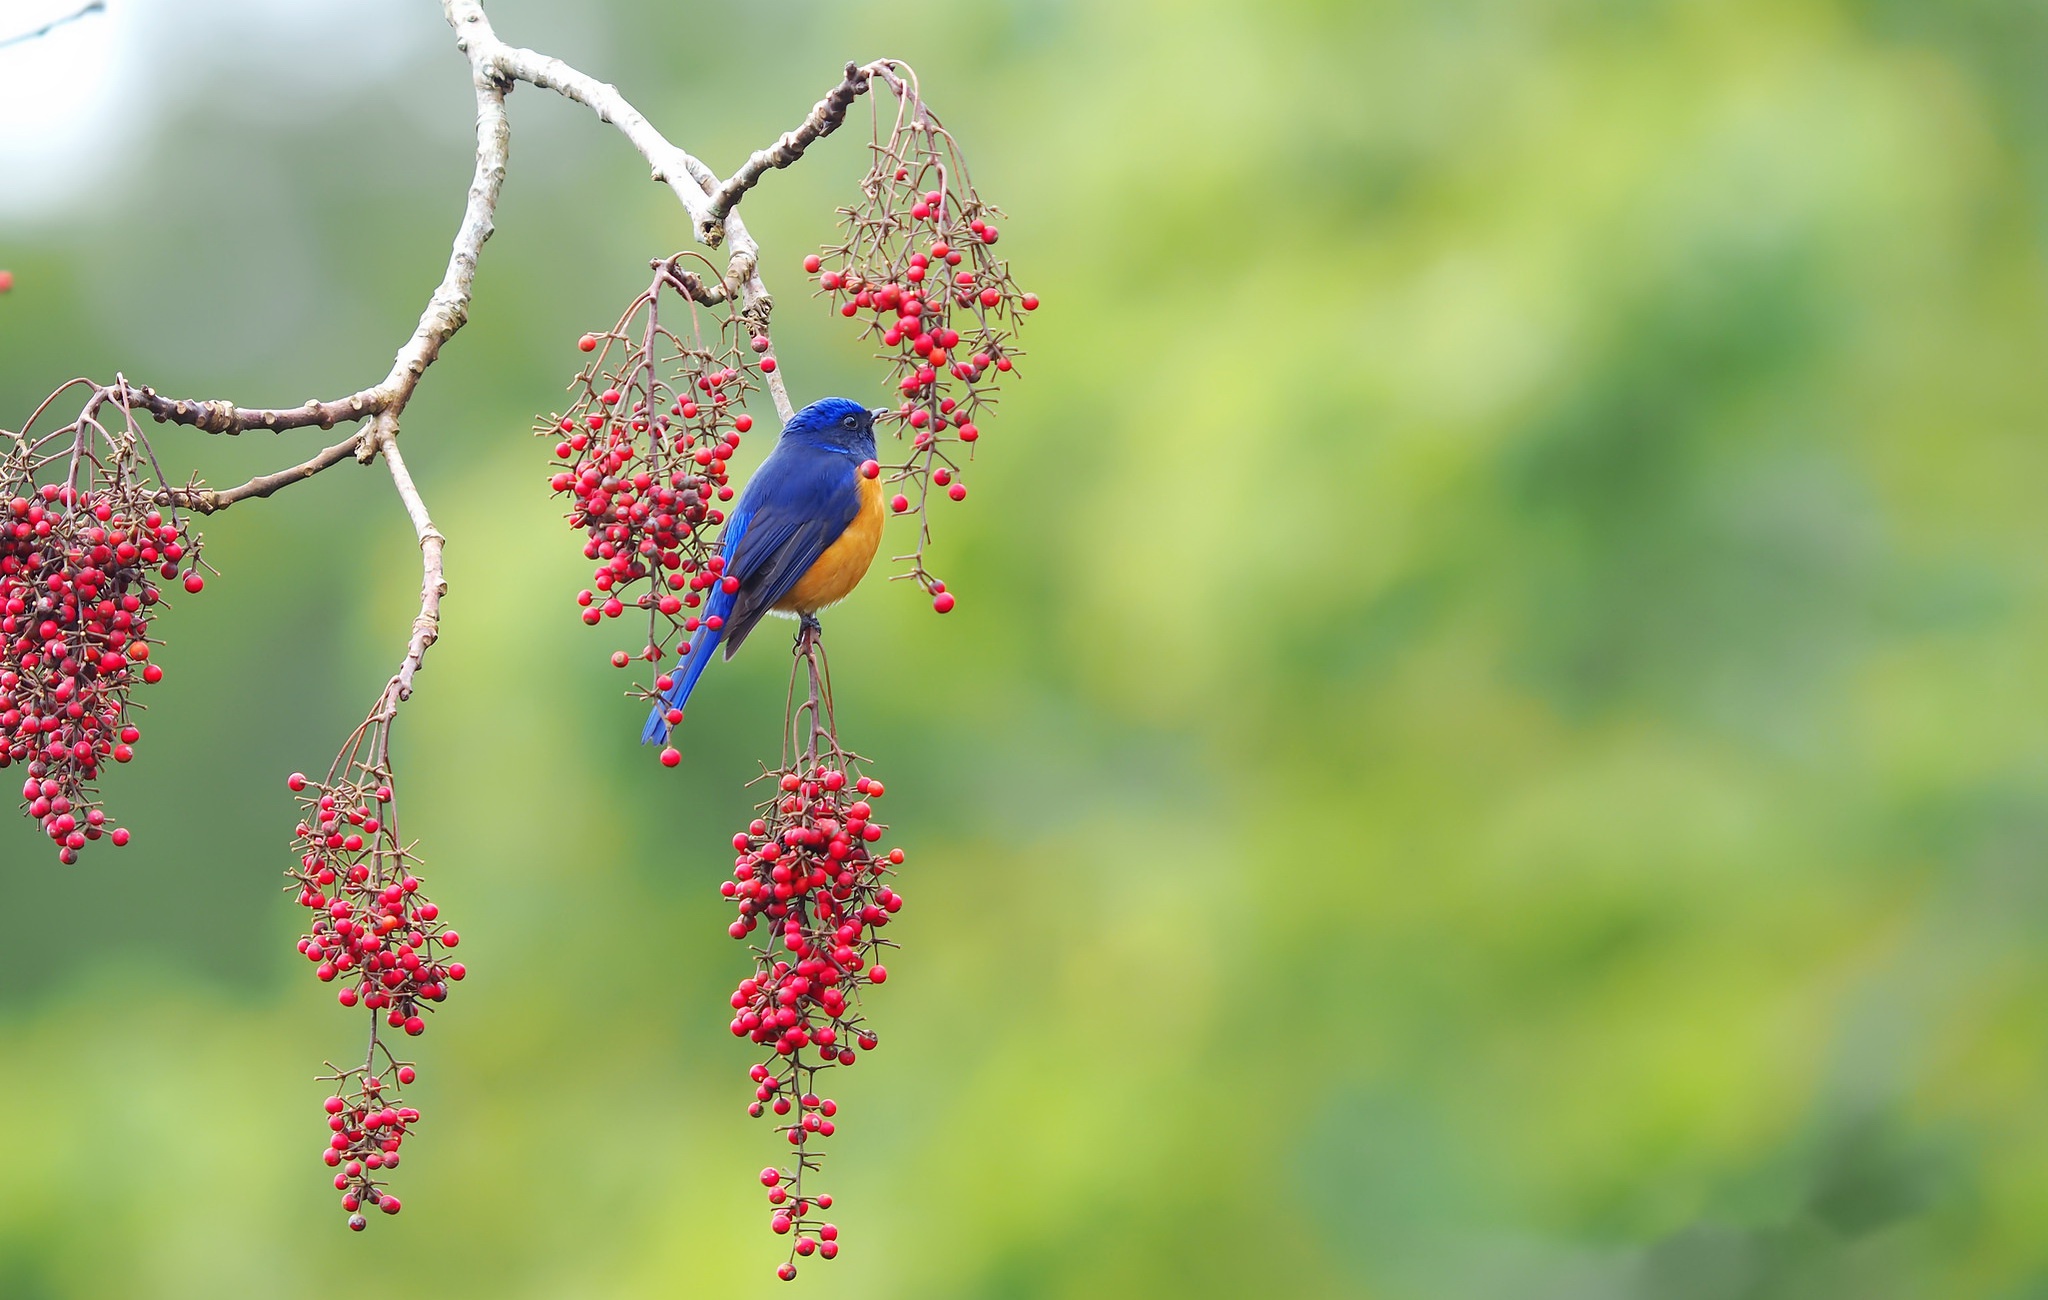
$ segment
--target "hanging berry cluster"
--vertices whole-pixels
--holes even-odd
[[[461,937],[440,920],[437,906],[422,893],[411,850],[398,833],[389,749],[389,727],[396,708],[388,690],[336,760],[324,782],[294,773],[287,782],[303,807],[296,833],[297,866],[287,872],[299,903],[313,912],[313,921],[297,945],[323,983],[341,983],[336,1000],[345,1008],[367,1008],[371,1020],[365,1064],[322,1077],[337,1086],[324,1104],[332,1137],[322,1153],[355,1231],[366,1226],[365,1205],[396,1215],[401,1202],[383,1190],[383,1175],[399,1163],[401,1145],[419,1116],[418,1110],[398,1105],[398,1086],[413,1082],[415,1067],[394,1057],[379,1028],[417,1036],[426,1029],[426,1016],[466,974],[463,964],[447,959]]]
[[[917,516],[918,532],[912,551],[892,557],[931,595],[938,613],[954,608],[954,597],[924,563],[931,530],[927,509],[935,489],[957,503],[968,496],[962,474],[1001,381],[1022,354],[1013,343],[1021,314],[1038,309],[1038,297],[1018,290],[1006,261],[994,255],[1002,213],[977,195],[956,142],[921,100],[914,72],[887,61],[870,68],[895,94],[897,113],[885,130],[877,99],[871,164],[858,204],[843,208],[843,239],[803,262],[842,316],[859,322],[863,336],[877,339],[890,366],[899,439],[909,429],[906,459],[886,467],[892,513]]]
[[[672,643],[697,631],[704,591],[718,579],[719,562],[709,544],[724,516],[718,505],[733,498],[727,464],[754,421],[741,407],[758,374],[772,374],[777,364],[758,322],[726,303],[706,305],[701,281],[682,268],[683,254],[656,263],[656,278],[606,334],[585,334],[577,345],[592,358],[571,383],[575,398],[567,411],[547,417],[536,431],[555,440],[550,488],[569,499],[568,523],[585,537],[584,556],[596,564],[590,585],[575,597],[583,623],[594,626],[630,615],[645,619],[645,637],[610,654],[614,667],[660,661]],[[686,328],[663,323],[664,296],[690,313]]]
[[[769,1051],[748,1072],[755,1089],[747,1113],[756,1118],[772,1112],[794,1154],[790,1164],[763,1169],[772,1232],[791,1237],[790,1256],[778,1268],[779,1277],[793,1278],[799,1256],[836,1257],[839,1229],[821,1217],[833,1199],[804,1185],[819,1163],[819,1143],[835,1134],[838,1102],[821,1094],[819,1077],[835,1067],[850,1066],[879,1041],[860,1011],[861,988],[886,982],[887,968],[875,960],[891,943],[880,934],[904,903],[887,881],[905,858],[901,848],[879,849],[884,830],[873,812],[884,785],[857,772],[858,760],[838,744],[821,647],[810,624],[797,641],[797,665],[808,666],[810,697],[792,709],[793,744],[781,767],[761,778],[774,781],[774,794],[757,808],[759,816],[732,840],[739,857],[720,893],[738,900],[738,916],[728,931],[744,942],[766,921],[769,935],[752,946],[755,968],[731,996],[733,1034]]]
[[[397,1085],[410,1085],[417,1077],[414,1065],[395,1061],[386,1050],[383,1061],[321,1077],[336,1089],[322,1104],[334,1137],[322,1160],[338,1169],[334,1181],[351,1230],[362,1231],[367,1225],[366,1206],[395,1216],[403,1208],[399,1198],[383,1189],[381,1176],[400,1164],[402,1143],[420,1116],[418,1109],[392,1105],[398,1097]]]
[[[94,787],[109,765],[129,762],[140,736],[130,697],[135,684],[160,682],[164,671],[152,660],[152,624],[162,609],[162,585],[179,581],[189,593],[202,591],[198,537],[180,511],[158,509],[162,480],[132,419],[110,428],[100,420],[97,399],[73,424],[40,437],[0,431],[0,769],[20,764],[26,771],[21,793],[26,812],[55,845],[61,862],[73,864],[86,844],[103,839],[125,846],[130,832],[111,824]]]

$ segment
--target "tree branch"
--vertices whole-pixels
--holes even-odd
[[[415,620],[405,656],[393,683],[399,701],[411,698],[413,677],[422,665],[426,651],[438,638],[440,604],[447,591],[443,562],[445,539],[433,523],[396,443],[394,422],[387,424],[382,416],[375,436],[396,490],[414,526],[422,554],[421,610]]]
[[[303,407],[279,409],[252,409],[217,400],[199,401],[172,399],[161,396],[150,388],[119,384],[115,396],[132,408],[148,411],[158,423],[168,422],[190,426],[206,432],[233,436],[252,429],[279,431],[315,426],[328,430],[338,423],[352,422],[373,416],[382,406],[377,389],[368,389],[334,401],[309,400]]]
[[[811,143],[837,130],[855,98],[866,92],[872,71],[849,61],[842,82],[817,103],[797,128],[783,134],[774,145],[755,152],[732,176],[719,185],[697,221],[696,233],[699,241],[715,247],[722,234],[724,222],[734,206],[770,168],[787,168],[801,157]]]
[[[380,413],[395,417],[402,412],[425,370],[437,359],[441,348],[466,322],[480,250],[494,231],[493,217],[504,183],[511,131],[504,104],[507,87],[491,69],[471,55],[477,110],[477,139],[475,167],[466,206],[441,283],[433,293],[411,338],[399,351],[384,382],[372,391],[381,397]],[[451,12],[461,0],[448,0],[444,7]]]
[[[712,169],[662,135],[613,85],[599,81],[556,58],[505,43],[496,35],[479,0],[443,0],[444,11],[474,69],[506,81],[524,81],[590,108],[600,120],[616,127],[650,165],[653,179],[667,185],[691,217],[696,238],[709,247],[728,242],[730,250],[727,273],[717,288],[705,287],[715,303],[738,296],[759,332],[767,334],[773,303],[758,272],[758,248],[737,213],[728,211],[708,229],[701,224],[721,183]],[[769,390],[784,423],[795,416],[781,373],[768,375]]]
[[[266,498],[284,488],[309,479],[320,472],[359,453],[363,441],[360,435],[353,435],[343,441],[326,448],[301,464],[270,474],[257,477],[235,487],[216,491],[202,488],[163,489],[154,496],[157,503],[191,509],[203,515],[209,515],[243,500]]]
[[[0,48],[27,42],[44,36],[58,28],[94,13],[104,13],[106,6],[104,0],[90,0],[79,8],[51,20],[37,28],[0,39]]]

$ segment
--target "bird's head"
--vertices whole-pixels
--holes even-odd
[[[801,409],[783,430],[782,437],[837,451],[859,460],[872,459],[877,455],[873,426],[876,412],[850,399],[834,397],[815,402]]]

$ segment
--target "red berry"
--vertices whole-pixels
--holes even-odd
[[[586,353],[594,351],[597,345],[597,340],[594,335],[586,333],[579,340],[577,345],[580,350]]]
[[[949,592],[941,592],[933,598],[933,607],[936,612],[943,614],[950,612],[954,607],[956,602],[954,595]]]
[[[680,764],[681,758],[679,751],[673,747],[668,747],[661,750],[660,761],[664,767],[673,768]]]
[[[911,504],[906,495],[898,494],[891,499],[891,508],[893,512],[900,514],[906,512]]]

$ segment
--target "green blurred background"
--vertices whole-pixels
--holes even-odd
[[[850,58],[908,58],[1009,220],[1002,249],[1045,303],[958,508],[942,504],[936,562],[962,599],[948,618],[876,581],[829,621],[845,736],[873,759],[909,862],[879,1051],[846,1076],[827,1179],[848,1249],[794,1285],[831,1297],[2048,1297],[2048,725],[2048,441],[2048,12],[2032,0],[1378,0],[1368,3],[785,0],[496,4],[498,30],[613,80],[675,138],[723,169],[794,122]],[[391,1296],[584,1298],[784,1294],[755,1174],[777,1147],[745,1114],[747,1052],[724,1029],[743,957],[715,888],[779,718],[786,663],[772,640],[714,674],[673,774],[634,743],[640,715],[570,602],[587,573],[527,428],[686,225],[623,142],[581,110],[526,87],[512,95],[513,165],[472,313],[407,416],[409,458],[450,541],[445,632],[398,733],[407,822],[474,971],[417,1046],[424,1125],[395,1184],[408,1211],[352,1237],[320,1165],[319,1062],[359,1051],[361,1030],[292,950],[301,914],[279,890],[294,814],[283,775],[324,764],[396,662],[418,581],[411,535],[381,473],[347,468],[207,526],[218,581],[177,606],[137,761],[106,790],[137,842],[62,870],[25,819],[0,824],[0,1297],[304,1297],[361,1285]],[[31,56],[76,70],[0,118],[1,424],[76,372],[276,405],[379,378],[439,274],[467,180],[471,94],[434,4],[114,1]],[[798,277],[865,163],[853,130],[747,199],[781,305],[778,347],[799,397],[881,394],[881,372]],[[298,458],[319,432],[226,441],[165,429],[159,453],[222,483]]]

